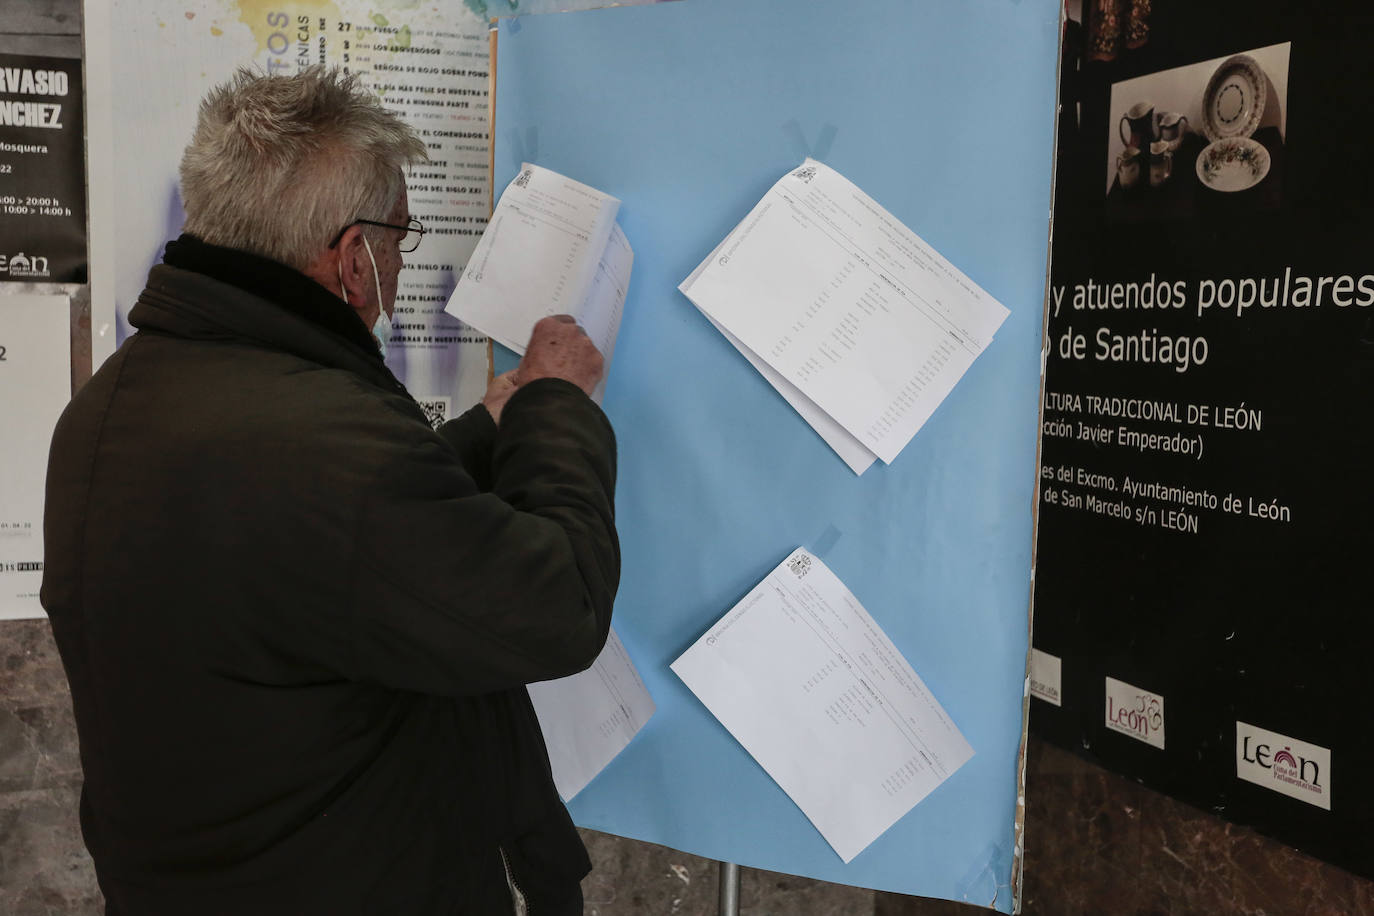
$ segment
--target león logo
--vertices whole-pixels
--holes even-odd
[[[1239,721],[1237,725],[1237,775],[1242,779],[1319,807],[1330,810],[1330,749],[1305,742]]]
[[[48,258],[36,255],[28,256],[22,251],[10,256],[0,255],[0,275],[7,275],[9,280],[40,279],[47,279],[50,275],[49,262]]]
[[[1164,697],[1154,693],[1107,676],[1105,701],[1106,727],[1160,749],[1165,747]]]
[[[1257,764],[1262,768],[1269,769],[1274,778],[1291,785],[1320,794],[1322,790],[1321,781],[1321,769],[1319,763],[1308,758],[1294,755],[1290,745],[1273,754],[1272,762],[1268,762],[1269,748],[1265,743],[1255,743],[1252,747],[1250,736],[1243,737],[1242,756],[1248,762]]]

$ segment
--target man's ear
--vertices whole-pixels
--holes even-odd
[[[372,292],[371,266],[364,249],[362,227],[354,224],[345,231],[335,249],[338,259],[338,274],[347,293],[348,304],[361,314],[369,310],[370,305],[368,297]]]

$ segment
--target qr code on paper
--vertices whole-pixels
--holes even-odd
[[[418,403],[432,427],[436,428],[449,419],[450,407],[450,400],[447,396],[417,399]]]

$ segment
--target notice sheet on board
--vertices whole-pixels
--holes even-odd
[[[799,547],[670,666],[674,671],[808,817],[843,860],[849,862],[974,755],[973,749],[917,674],[851,592],[820,559]]]
[[[850,454],[856,443],[889,464],[927,420],[993,338],[1009,311],[854,184],[822,163],[809,159],[779,180],[745,218],[680,285],[680,290],[747,355],[768,365],[783,381],[842,428],[843,433],[811,423],[857,473],[863,470]],[[797,395],[764,373],[796,408]]]
[[[617,633],[612,628],[605,646],[591,667],[571,676],[529,685],[528,691],[545,738],[556,787],[565,802],[574,797],[626,747],[655,711],[655,704]]]

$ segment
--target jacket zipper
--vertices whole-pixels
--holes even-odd
[[[527,901],[515,878],[506,852],[502,846],[498,846],[512,898],[514,916],[529,916]]]

